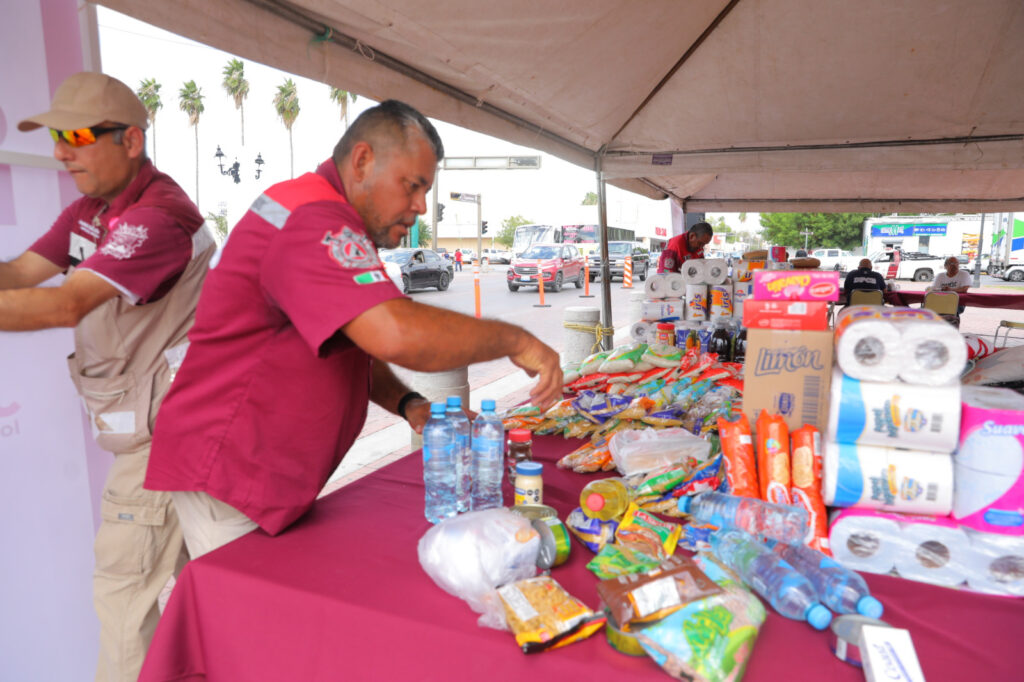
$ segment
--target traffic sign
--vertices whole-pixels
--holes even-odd
[[[475,194],[460,192],[451,192],[450,195],[451,200],[457,201],[461,201],[471,203],[477,203],[479,199],[479,195]]]

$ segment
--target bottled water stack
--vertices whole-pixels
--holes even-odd
[[[501,485],[504,466],[504,430],[501,418],[495,414],[495,400],[482,400],[481,405],[481,412],[472,423],[472,510],[479,510],[499,507],[503,506]]]
[[[871,618],[880,618],[883,612],[883,606],[877,599],[871,596],[867,584],[859,574],[844,567],[826,555],[812,548],[802,544],[792,544],[774,543],[773,551],[808,579],[813,586],[820,600],[835,613],[846,614],[858,613]]]
[[[775,540],[785,543],[801,543],[806,536],[809,525],[808,513],[800,507],[770,503],[759,499],[737,496],[716,492],[706,492],[694,497],[681,497],[677,504],[680,511],[690,515],[702,522],[714,525],[721,529],[738,529],[758,538]]]
[[[471,510],[472,477],[471,424],[462,409],[461,396],[448,396],[447,401],[446,415],[455,432],[456,489],[457,509],[459,513]]]
[[[809,581],[779,556],[752,537],[736,530],[714,532],[710,539],[713,554],[738,574],[744,582],[769,602],[780,615],[796,620],[805,620],[818,630],[825,629],[831,620],[831,614],[818,600],[814,588]]]
[[[425,515],[428,521],[435,524],[444,519],[456,515],[457,510],[455,449],[456,445],[455,430],[446,418],[444,403],[431,403],[431,417],[424,427],[423,434],[423,449],[425,496]]]

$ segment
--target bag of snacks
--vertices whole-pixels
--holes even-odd
[[[613,619],[625,631],[633,631],[638,624],[660,619],[688,604],[723,592],[723,588],[707,577],[691,558],[679,555],[667,558],[654,568],[639,575],[625,576],[602,580],[597,587],[598,594],[609,610]]]
[[[602,520],[585,514],[579,506],[567,516],[565,524],[577,539],[592,552],[597,553],[607,544],[614,541],[615,531],[618,527],[618,519]]]
[[[793,504],[803,507],[807,511],[810,521],[808,535],[805,539],[805,543],[829,556],[833,555],[830,550],[828,521],[821,491],[822,473],[822,459],[820,447],[820,434],[813,425],[804,425],[791,433],[791,491]]]
[[[538,576],[503,585],[497,591],[503,605],[508,624],[524,653],[532,653],[560,647],[587,638],[602,627],[607,619],[601,614],[596,614],[580,601],[571,595],[549,576]]]
[[[725,459],[726,480],[729,493],[738,496],[759,498],[759,488],[752,435],[747,417],[741,412],[736,420],[731,420],[719,415],[717,422],[722,451]]]
[[[757,465],[759,477],[761,499],[778,504],[791,504],[790,489],[791,484],[789,447],[790,443],[788,427],[782,415],[773,415],[762,409],[756,421]]]

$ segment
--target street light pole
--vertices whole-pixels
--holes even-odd
[[[801,234],[805,236],[805,243],[804,250],[806,251],[808,247],[808,238],[810,234],[813,234],[813,231],[807,230],[802,231],[798,234]]]
[[[438,214],[438,198],[439,170],[435,174],[435,178],[432,189],[432,210],[433,220],[432,241],[431,249],[436,252],[437,248],[437,243],[439,228],[439,222],[437,218]]]
[[[478,263],[482,258],[482,193],[477,196],[477,215],[476,256]]]

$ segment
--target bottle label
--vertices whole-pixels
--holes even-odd
[[[537,486],[521,487],[517,485],[515,491],[514,501],[516,506],[521,505],[538,505],[542,503],[542,495],[541,488]]]

